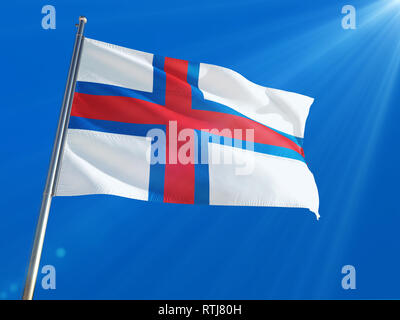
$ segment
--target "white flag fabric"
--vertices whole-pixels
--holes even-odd
[[[142,200],[192,204],[257,206],[309,208],[318,217],[319,198],[314,178],[304,159],[303,140],[306,120],[313,99],[299,94],[265,87],[252,83],[236,72],[223,67],[154,55],[86,38],[84,44],[56,193],[57,196],[65,196],[95,194],[108,194]]]

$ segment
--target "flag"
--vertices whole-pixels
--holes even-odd
[[[251,82],[233,70],[205,63],[198,63],[151,54],[85,38],[82,53],[56,192],[56,196],[67,196],[97,194],[108,194],[148,201],[194,204],[287,207],[307,208],[318,216],[319,198],[314,178],[304,159],[303,144],[305,124],[313,99],[300,94],[264,87]]]

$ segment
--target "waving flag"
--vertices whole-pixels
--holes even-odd
[[[109,194],[142,200],[192,204],[296,207],[308,208],[318,216],[318,193],[314,178],[306,164],[302,145],[306,119],[313,99],[299,94],[263,87],[249,81],[236,72],[222,67],[159,56],[85,38],[63,156],[56,195],[61,196],[96,194]]]

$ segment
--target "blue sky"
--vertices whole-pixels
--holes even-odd
[[[119,1],[16,1],[2,4],[4,15],[1,22],[2,100],[1,150],[0,299],[17,299],[21,295],[71,54],[78,15],[86,15],[88,19],[85,35],[91,38],[165,56],[210,63],[232,68],[260,85],[301,93],[315,98],[307,123],[304,146],[307,162],[315,176],[320,195],[320,221],[305,209],[196,206],[150,203],[108,196],[54,198],[51,211],[41,265],[55,265],[57,273],[57,290],[44,290],[37,285],[36,299],[327,299],[400,298],[400,257],[398,192],[400,176],[398,161],[400,78],[400,0],[352,1],[279,0],[273,1]],[[354,30],[344,30],[341,25],[341,7],[351,3],[356,9],[358,27]],[[41,7],[51,3],[56,9],[56,30],[44,30],[41,26]],[[348,264],[354,265],[357,272],[357,290],[343,290],[341,268]]]

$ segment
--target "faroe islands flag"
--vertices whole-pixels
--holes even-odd
[[[302,145],[306,120],[313,99],[299,94],[265,87],[252,83],[239,74],[227,68],[154,55],[86,38],[84,43],[58,183],[56,191],[56,196],[66,196],[96,194],[108,194],[142,200],[192,204],[289,207],[308,208],[318,216],[319,198],[314,178],[306,164]]]

